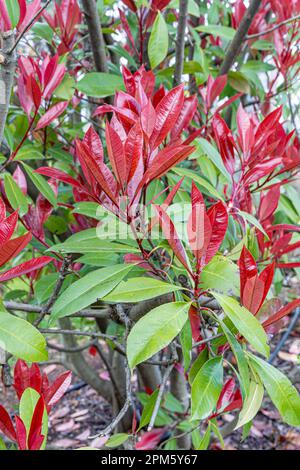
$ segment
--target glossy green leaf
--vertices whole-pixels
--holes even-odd
[[[58,319],[72,314],[88,306],[107,295],[128,273],[132,269],[133,265],[113,265],[115,266],[106,267],[89,273],[82,278],[70,285],[59,297],[55,303],[52,310],[50,320],[51,324]]]
[[[300,426],[300,397],[296,389],[285,375],[273,366],[262,359],[249,353],[250,360],[251,364],[263,383],[272,401],[278,410],[283,420],[288,424],[292,426]]]
[[[10,314],[4,311],[0,311],[0,343],[2,343],[1,347],[9,352],[18,358],[32,362],[46,361],[48,357],[48,353],[46,349],[46,341],[42,334],[34,327],[26,321]]]
[[[28,210],[28,205],[26,197],[23,193],[18,185],[10,174],[6,172],[4,179],[4,186],[6,195],[12,207],[16,210],[18,209],[21,216],[25,215]]]
[[[230,27],[223,26],[219,25],[200,25],[202,26],[197,26],[195,29],[198,31],[210,34],[217,37],[217,36],[221,37],[225,39],[232,40],[236,32],[236,30]]]
[[[155,279],[148,277],[139,277],[137,278],[131,278],[126,281],[121,282],[113,291],[103,298],[104,301],[109,302],[125,302],[133,303],[138,302],[180,290],[182,290],[182,287],[174,285]]]
[[[229,174],[224,165],[220,154],[216,148],[209,142],[205,139],[200,137],[197,141],[197,146],[199,150],[200,148],[202,152],[208,156],[210,160],[214,163],[217,168],[223,175],[226,179],[227,181],[231,182],[231,179]]]
[[[244,220],[248,222],[252,225],[254,226],[260,231],[269,239],[268,235],[267,234],[264,229],[260,223],[254,216],[243,211],[239,210],[239,214],[243,217]]]
[[[250,383],[249,392],[246,398],[243,403],[243,407],[239,415],[239,419],[237,424],[235,428],[236,429],[246,424],[252,420],[256,415],[260,409],[262,402],[264,394],[264,388],[262,382],[258,380],[256,381],[252,380]]]
[[[150,422],[154,409],[159,391],[157,388],[150,396],[148,400],[143,409],[143,410],[140,421],[138,430],[139,430],[146,426]]]
[[[12,28],[15,28],[17,25],[19,21],[20,15],[20,8],[18,0],[9,0],[3,3],[5,3],[6,4],[7,12],[11,21],[12,25]]]
[[[22,163],[23,166],[28,176],[31,180],[32,182],[45,198],[55,207],[57,203],[57,199],[55,194],[54,192],[44,177],[39,174],[34,172],[31,167],[24,163]]]
[[[231,332],[224,322],[219,318],[219,322],[234,355],[238,366],[239,372],[239,377],[241,388],[242,393],[245,398],[249,394],[250,378],[249,369],[247,360],[245,356],[245,353],[241,345],[236,338]]]
[[[162,14],[158,11],[157,15],[152,28],[148,44],[148,54],[152,70],[153,69],[158,66],[165,58],[167,54],[168,50],[168,29],[166,23]]]
[[[121,76],[108,73],[96,72],[89,72],[76,84],[76,88],[80,91],[84,93],[89,96],[95,97],[102,98],[109,96],[114,95],[116,91],[125,89],[124,88],[123,80]]]
[[[128,440],[129,436],[128,434],[122,433],[117,433],[119,434],[112,435],[105,444],[105,446],[111,448],[115,448],[120,446],[125,442]]]
[[[244,307],[239,304],[235,299],[220,293],[212,292],[212,293],[228,317],[235,326],[241,335],[243,335],[248,342],[259,352],[267,358],[269,355],[268,338],[262,326],[258,321],[255,316]]]
[[[227,258],[223,256],[215,256],[203,269],[201,276],[201,288],[205,290],[211,289],[219,291],[223,293],[231,293],[234,295],[239,295],[239,275],[237,265]]]
[[[138,364],[145,361],[165,347],[179,334],[188,318],[188,311],[191,303],[179,302],[174,302],[161,305],[150,311],[135,324],[130,333],[127,340],[127,356],[131,370]]]
[[[208,181],[201,177],[195,172],[189,169],[176,167],[177,168],[172,168],[172,171],[182,177],[182,176],[186,177],[190,179],[196,183],[203,189],[209,194],[222,201],[223,201],[223,198],[218,192]]]
[[[219,356],[208,360],[201,368],[192,383],[191,392],[191,411],[192,419],[194,420],[207,418],[214,410],[221,392],[223,384],[223,356]]]

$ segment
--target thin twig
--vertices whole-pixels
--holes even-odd
[[[175,361],[177,357],[177,354],[175,345],[172,345],[172,351],[171,358],[173,359],[173,363],[168,366],[164,374],[161,385],[160,386],[159,391],[153,411],[148,427],[148,431],[150,431],[153,429],[157,415],[159,411],[160,406],[167,384],[168,379],[175,365]]]
[[[61,267],[59,271],[59,276],[55,286],[53,292],[45,306],[43,308],[38,318],[35,320],[34,325],[37,326],[41,323],[44,318],[50,311],[58,297],[62,287],[64,281],[69,271],[68,270],[71,263],[71,257],[67,256],[66,256],[63,261]]]
[[[240,50],[241,46],[255,16],[258,11],[261,4],[263,0],[251,0],[250,4],[243,17],[241,21],[234,37],[229,46],[227,51],[223,62],[221,67],[219,71],[219,75],[223,75],[228,73],[232,66]]]
[[[39,17],[48,6],[51,2],[53,0],[48,0],[44,6],[38,11],[20,34],[14,45],[10,51],[9,50],[9,54],[12,54],[14,50],[15,50],[22,38],[25,34],[31,27],[33,24]]]
[[[259,32],[254,34],[249,35],[245,37],[245,40],[249,40],[257,38],[268,34],[280,28],[285,25],[295,21],[300,20],[300,14],[296,16],[295,16],[283,21],[264,31]]]

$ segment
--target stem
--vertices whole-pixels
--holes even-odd
[[[230,44],[221,67],[219,72],[219,76],[222,75],[227,74],[231,68],[238,54],[244,40],[254,18],[260,7],[262,0],[252,0],[241,21],[238,29],[233,39]]]
[[[174,87],[180,84],[182,76],[183,70],[184,57],[185,41],[185,33],[187,21],[188,0],[180,0],[179,9],[179,15],[177,35],[176,42],[176,52],[175,56],[176,58],[174,75],[173,84]]]

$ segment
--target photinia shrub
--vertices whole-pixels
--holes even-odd
[[[299,42],[299,1],[269,1],[255,2],[233,1],[134,1],[104,2],[68,0],[56,1],[0,0],[0,362],[4,372],[14,367],[13,385],[19,401],[19,414],[10,415],[8,406],[0,405],[1,449],[40,450],[46,448],[49,413],[69,388],[72,374],[67,369],[51,384],[42,369],[49,359],[63,363],[111,405],[114,420],[90,438],[104,437],[105,447],[141,450],[212,449],[226,448],[225,436],[236,431],[245,440],[267,393],[285,424],[300,426],[300,398],[295,387],[274,361],[283,327],[290,333],[300,309],[297,289],[285,289],[286,284],[299,282],[300,216],[298,176],[300,167],[298,110]],[[86,448],[96,446],[96,438],[86,443]],[[3,387],[10,386],[3,372]]]

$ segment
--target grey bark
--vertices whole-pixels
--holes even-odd
[[[262,0],[252,0],[241,22],[233,39],[230,44],[219,72],[219,75],[227,74],[230,70],[239,52],[243,42],[247,34],[252,22],[255,15],[257,13],[262,2]]]
[[[183,71],[184,56],[185,42],[185,32],[186,28],[187,20],[188,0],[180,0],[179,9],[179,15],[177,35],[176,42],[175,65],[174,77],[173,82],[173,86],[180,85]]]
[[[88,27],[93,56],[96,70],[99,72],[108,72],[107,64],[107,60],[105,48],[105,43],[103,35],[99,16],[95,0],[82,0],[82,3],[84,11],[85,19]]]
[[[13,54],[9,54],[9,51],[13,48],[15,41],[15,36],[13,31],[3,32],[0,36],[0,147],[3,140],[3,135],[8,112],[11,92],[13,85],[13,83],[16,65],[16,54],[14,49]]]

